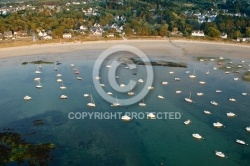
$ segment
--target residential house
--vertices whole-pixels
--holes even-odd
[[[228,37],[226,33],[222,32],[224,33],[221,33],[220,38],[224,39],[228,39],[226,38]]]
[[[203,31],[197,30],[196,31],[192,31],[191,36],[204,37],[205,35]]]
[[[27,37],[28,35],[27,31],[21,30],[20,31],[16,31],[13,33],[15,37]]]
[[[68,39],[72,38],[72,37],[71,33],[64,33],[63,35],[63,39]]]
[[[4,37],[7,38],[12,38],[13,36],[12,31],[4,31]]]

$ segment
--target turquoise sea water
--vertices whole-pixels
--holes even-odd
[[[97,93],[93,85],[92,72],[95,61],[90,59],[80,61],[72,60],[62,61],[57,72],[53,70],[54,65],[42,65],[42,75],[35,75],[36,65],[17,65],[0,68],[0,109],[1,113],[0,120],[0,128],[12,128],[23,135],[28,133],[37,132],[33,135],[25,136],[26,141],[37,143],[45,143],[50,142],[55,144],[56,148],[52,153],[54,158],[50,165],[96,165],[109,165],[150,166],[163,164],[168,165],[222,165],[233,166],[250,164],[250,147],[234,143],[236,139],[241,139],[250,144],[250,134],[245,129],[250,123],[250,96],[241,96],[242,92],[250,93],[250,83],[240,80],[234,82],[233,77],[240,77],[239,73],[226,75],[223,70],[212,70],[216,63],[190,61],[187,68],[154,67],[154,88],[145,98],[146,108],[138,107],[138,103],[129,106],[114,108]],[[178,112],[182,113],[182,118],[177,120],[163,119],[150,120],[146,119],[135,119],[130,122],[123,122],[119,119],[107,120],[97,120],[89,119],[71,120],[67,117],[69,112],[94,112],[100,112]],[[138,80],[139,78],[146,79],[145,66],[138,66],[136,71],[125,70],[122,65],[116,73],[120,76],[119,83],[126,83],[131,79]],[[119,98],[128,98],[127,94],[119,94],[112,90],[105,75],[108,69],[104,66],[110,62],[106,61],[100,73],[101,81],[106,85],[105,90],[110,91]],[[87,107],[90,98],[83,98],[83,93],[91,93],[96,104],[96,108]],[[56,77],[56,73],[61,73],[67,90],[62,91]],[[223,160],[214,155],[215,150],[223,151],[229,157]],[[35,77],[41,77],[42,89],[36,89]],[[184,98],[189,96],[190,91],[195,104],[185,103]],[[197,78],[191,80],[185,72],[189,70],[191,75],[195,68]],[[192,133],[198,133],[206,139],[197,141],[192,137]],[[215,129],[212,124],[218,121],[224,124],[225,128]],[[45,124],[41,126],[33,126],[33,120],[42,119]],[[73,62],[81,73],[76,76],[70,66]],[[232,118],[226,117],[226,112],[234,112],[238,117]],[[23,98],[26,94],[34,98],[30,101],[24,101]],[[221,105],[216,107],[209,103],[214,99]],[[229,97],[237,98],[237,103],[227,101]],[[136,85],[135,92],[137,93],[142,89],[142,85]],[[63,100],[58,98],[63,94],[67,95],[69,99]],[[192,120],[191,124],[186,126],[183,122],[188,119]],[[166,100],[158,100],[157,95],[163,95]],[[205,115],[203,110],[209,110],[213,115]],[[161,85],[161,81],[168,81],[169,85],[165,86]],[[198,81],[206,81],[207,85],[199,85]],[[200,97],[195,94],[202,91],[205,95]],[[175,76],[181,78],[180,82],[174,81]],[[76,80],[77,76],[83,77],[82,81]],[[182,94],[176,94],[175,90],[181,90]],[[249,64],[246,60],[244,67],[246,69]],[[214,93],[218,89],[222,90],[222,93]],[[210,75],[204,74],[210,68]],[[175,71],[173,75],[169,75],[169,71]],[[134,76],[133,71],[139,75]]]

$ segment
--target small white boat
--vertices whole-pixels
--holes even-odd
[[[197,93],[197,96],[203,96],[205,94],[203,93],[199,92],[201,93]]]
[[[42,88],[42,85],[40,81],[38,81],[38,86],[37,84],[36,88]]]
[[[229,98],[228,100],[232,102],[237,102],[237,100],[233,98]]]
[[[81,77],[77,77],[77,80],[82,80],[82,78]]]
[[[211,58],[213,59],[210,59],[210,61],[214,61],[216,59]]]
[[[192,75],[189,75],[189,78],[196,78],[195,69]]]
[[[225,68],[230,69],[231,69],[231,66],[228,66]]]
[[[72,64],[69,66],[73,67],[76,65]]]
[[[40,78],[36,77],[38,78],[34,78],[34,81],[40,81],[42,79]]]
[[[121,120],[126,121],[130,121],[131,119],[129,116],[125,115],[121,117]]]
[[[91,98],[89,103],[87,103],[87,106],[91,107],[95,107],[96,106],[92,97],[92,95],[90,95]]]
[[[119,76],[115,76],[115,79],[119,79]]]
[[[185,123],[183,124],[187,125],[191,123],[191,120],[189,119],[183,122]]]
[[[129,66],[125,66],[125,69],[129,69]]]
[[[57,82],[63,82],[63,80],[61,79],[57,79]]]
[[[120,87],[125,87],[127,85],[123,84],[120,84]]]
[[[240,62],[244,63],[246,61],[243,60]]]
[[[40,65],[37,67],[42,68],[42,66]]]
[[[200,134],[196,133],[192,134],[193,137],[197,139],[203,139],[203,138]]]
[[[35,74],[41,74],[41,71],[37,70],[36,69]]]
[[[132,91],[129,91],[127,94],[130,96],[134,96],[136,94]]]
[[[174,71],[170,71],[169,74],[174,74]]]
[[[62,77],[62,74],[57,74],[56,76],[58,77]]]
[[[25,100],[31,100],[33,99],[29,96],[25,96],[24,99]]]
[[[215,155],[219,157],[224,158],[226,157],[224,153],[217,151],[215,151]]]
[[[158,94],[158,98],[161,99],[165,99],[163,96],[159,95]]]
[[[155,88],[153,86],[149,86],[148,89],[149,90],[153,90]]]
[[[213,67],[213,70],[217,70],[217,67]]]
[[[161,82],[162,85],[168,85],[170,83],[166,82]]]
[[[150,119],[155,119],[156,117],[153,113],[149,113],[148,115],[147,113],[147,117]]]
[[[119,104],[118,100],[116,96],[116,102],[111,105],[111,106],[115,107],[119,107],[120,106],[120,102]]]
[[[231,117],[235,117],[237,115],[234,113],[230,112],[226,114],[228,115],[226,116]]]
[[[219,122],[215,122],[217,123],[213,123],[213,126],[218,128],[223,127],[223,124]]]
[[[181,79],[179,78],[174,78],[175,81],[181,81]]]
[[[143,101],[139,103],[140,108],[141,107],[143,107],[147,106],[144,101],[144,97],[143,100]]]
[[[225,71],[225,74],[230,74],[230,72],[229,71]]]
[[[101,78],[98,76],[96,76],[95,79],[98,80]]]
[[[191,98],[191,91],[189,97],[190,98],[185,98],[185,101],[191,103],[193,103],[193,100]]]
[[[198,61],[203,62],[204,62],[204,59],[201,59]]]
[[[236,143],[243,145],[249,145],[244,142],[244,141],[237,139],[236,138]]]
[[[250,126],[245,128],[247,129],[246,130],[249,132],[250,132]]]
[[[62,86],[60,86],[60,89],[65,90],[63,89],[67,89],[64,85],[62,81]]]
[[[208,71],[205,73],[208,74],[210,73],[208,68]]]
[[[145,82],[141,79],[138,80],[139,83],[142,83]]]
[[[107,68],[111,68],[111,65],[106,65]]]
[[[238,68],[242,68],[242,66],[240,65],[238,65]]]
[[[203,81],[200,81],[199,84],[204,85],[207,83]]]
[[[148,106],[143,102],[139,103],[140,108],[141,107],[143,107]]]
[[[221,90],[216,90],[216,93],[221,93],[223,91]]]
[[[235,81],[239,80],[239,78],[233,78],[234,82]]]
[[[247,96],[248,94],[249,93],[244,93],[246,92],[242,93],[243,96]]]
[[[210,111],[204,110],[204,113],[210,115],[212,114]]]
[[[221,60],[225,58],[221,57],[219,57],[220,60],[221,58]]]
[[[186,74],[187,72],[187,74],[191,72],[189,71],[185,71]]]
[[[229,62],[231,64],[234,62],[231,62],[233,61]]]
[[[182,91],[176,91],[176,94],[178,94],[182,93]]]
[[[220,104],[216,103],[218,102],[212,101],[210,103],[215,106],[218,106]]]
[[[85,97],[89,97],[91,95],[87,94],[82,95]]]
[[[105,87],[105,84],[100,84],[101,87]]]
[[[112,94],[113,96],[112,92],[107,92],[107,94],[111,96]]]
[[[69,98],[65,95],[61,95],[60,98],[61,99],[67,99]]]

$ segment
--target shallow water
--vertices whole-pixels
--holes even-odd
[[[35,89],[36,83],[33,79],[37,76],[34,72],[37,65],[18,65],[0,68],[0,93],[0,128],[14,128],[16,132],[23,134],[37,132],[37,134],[24,137],[28,141],[36,143],[43,143],[48,142],[55,143],[56,147],[52,154],[54,158],[50,165],[131,165],[138,165],[149,166],[162,164],[167,165],[211,165],[226,165],[230,166],[243,165],[249,165],[250,146],[241,146],[235,143],[235,139],[241,139],[250,144],[250,133],[246,132],[245,127],[250,126],[249,116],[250,96],[241,96],[242,91],[250,93],[250,83],[241,80],[233,81],[235,74],[226,75],[222,70],[213,70],[214,63],[209,62],[203,63],[190,61],[187,68],[154,67],[154,88],[144,99],[148,107],[142,108],[137,104],[117,108],[111,107],[109,103],[102,99],[93,86],[92,72],[95,61],[89,57],[82,61],[76,61],[72,56],[72,60],[62,61],[57,72],[53,70],[54,65],[43,65],[41,77],[42,89]],[[71,120],[67,117],[69,112],[107,112],[178,112],[182,113],[181,119],[172,120],[158,119],[154,120],[142,119],[135,119],[130,122],[123,122],[119,119],[107,120],[99,120],[87,119]],[[120,76],[119,83],[126,83],[131,79],[137,80],[141,78],[146,79],[145,66],[137,66],[137,70],[131,71],[120,67],[116,74]],[[106,74],[108,69],[104,67],[100,70],[101,82],[106,85],[105,90],[110,91],[119,98],[128,98],[127,94],[118,94],[109,86]],[[96,104],[96,108],[90,108],[86,105],[90,99],[82,97],[84,93],[91,93]],[[56,73],[61,73],[67,90],[62,91],[56,77]],[[228,158],[224,159],[218,158],[214,153],[215,149],[224,152]],[[193,133],[200,133],[205,139],[198,141],[191,137]],[[42,119],[45,124],[37,127],[33,126],[33,120]],[[189,96],[190,91],[195,104],[185,103],[184,98]],[[194,69],[198,78],[190,79],[185,71],[189,70],[191,75]],[[71,62],[80,70],[80,75],[75,75],[72,70]],[[217,130],[212,124],[218,121],[226,126]],[[229,118],[225,115],[229,111],[237,114],[236,118]],[[23,98],[26,94],[34,98],[30,101],[24,101]],[[221,105],[216,107],[209,103],[214,99]],[[64,101],[58,98],[63,94],[67,95],[69,99]],[[143,84],[136,86],[135,90],[137,94],[142,88]],[[191,124],[186,126],[182,123],[187,119],[191,119]],[[227,100],[231,97],[236,98],[238,102],[234,103]],[[213,115],[204,115],[203,110],[209,110]],[[157,95],[163,95],[166,100],[158,100]],[[161,81],[168,81],[169,85],[165,86],[161,85]],[[199,85],[198,81],[206,81],[207,85]],[[205,95],[200,97],[195,94],[202,91]],[[181,78],[180,82],[174,81],[175,76]],[[82,81],[76,80],[77,76],[83,77]],[[181,90],[182,94],[176,94],[175,90]],[[214,92],[218,89],[222,90],[221,94]],[[210,68],[210,75],[204,74]],[[173,75],[169,75],[169,71],[175,71]],[[132,75],[136,71],[138,75]],[[104,66],[110,62],[106,61]]]

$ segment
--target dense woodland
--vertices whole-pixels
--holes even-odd
[[[86,1],[86,4],[72,5],[66,5],[67,2],[71,2],[73,1],[59,0],[46,0],[42,1],[28,1],[24,2],[25,5],[29,4],[35,7],[35,10],[27,8],[17,12],[13,12],[0,16],[0,33],[8,30],[13,31],[25,30],[31,35],[40,30],[50,30],[53,37],[62,37],[62,33],[69,32],[76,34],[79,32],[71,30],[78,30],[81,25],[84,25],[90,28],[96,23],[98,23],[102,26],[109,25],[116,23],[120,26],[124,26],[125,35],[152,36],[160,35],[161,36],[168,36],[172,31],[181,32],[185,36],[189,36],[193,30],[203,30],[205,34],[211,37],[219,37],[222,32],[224,32],[228,34],[230,38],[236,39],[238,37],[250,37],[250,4],[249,0],[216,0],[143,0],[112,0],[90,1]],[[197,16],[184,14],[184,11],[191,11],[203,13],[212,9],[218,14],[214,22],[208,22],[199,24],[197,20]],[[83,9],[87,9],[91,7],[98,10],[98,15],[85,15],[82,11]],[[239,17],[235,16],[223,15],[222,9],[226,9],[229,13],[243,13],[246,15]],[[14,7],[22,4],[14,2],[7,4],[2,0],[0,7],[10,6],[11,4]],[[118,15],[125,17],[125,20],[115,20],[114,17]],[[55,5],[56,7],[52,9],[48,7],[50,5]],[[108,32],[112,32],[115,30],[109,29]],[[58,7],[60,7],[60,11],[58,11]],[[84,2],[81,0],[77,2]]]

